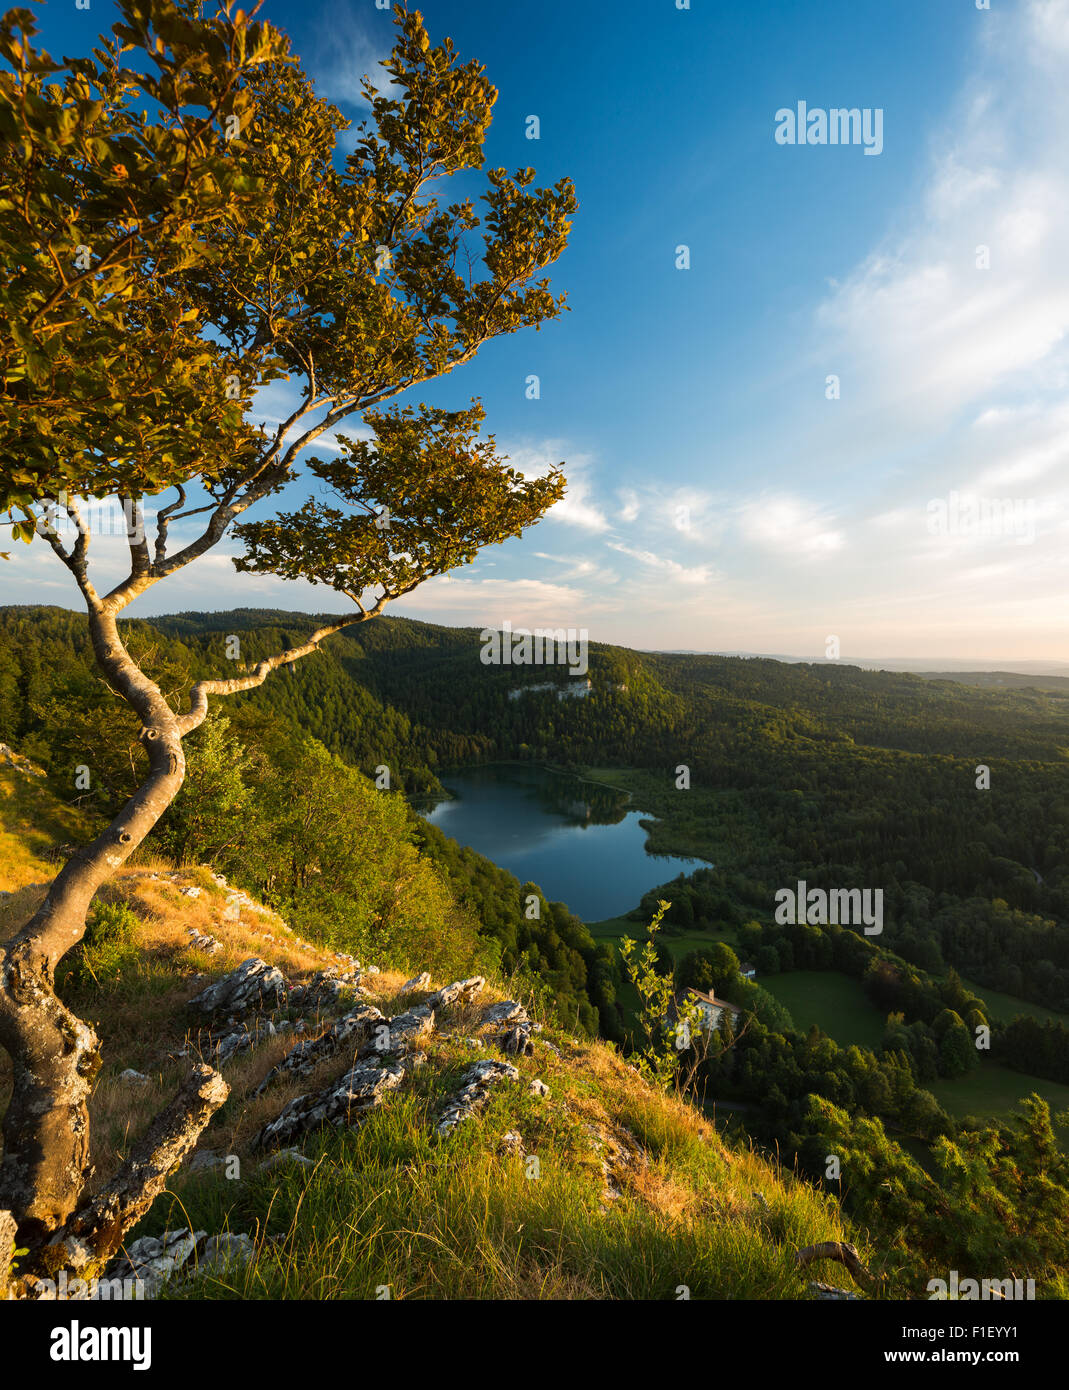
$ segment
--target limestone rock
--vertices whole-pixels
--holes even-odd
[[[387,1027],[387,1021],[378,1009],[368,1004],[361,1004],[334,1023],[320,1037],[299,1041],[275,1068],[261,1082],[254,1094],[259,1097],[276,1077],[287,1074],[302,1076],[309,1075],[319,1062],[337,1053],[343,1045],[359,1045],[366,1041],[374,1029],[381,1025]]]
[[[151,1084],[149,1077],[133,1069],[129,1068],[121,1073],[118,1079],[122,1083],[131,1086],[145,1086]]]
[[[107,1266],[105,1279],[137,1279],[143,1284],[145,1297],[155,1297],[161,1286],[186,1265],[206,1235],[205,1231],[194,1232],[187,1229],[166,1234],[163,1238],[143,1237],[131,1244],[127,1249],[125,1256],[118,1257]]]
[[[492,1030],[492,1036],[501,1050],[514,1055],[530,1055],[534,1052],[531,1037],[533,1025],[523,1005],[516,1001],[506,1000],[490,1006],[484,1011],[481,1022],[482,1026]]]
[[[280,1007],[285,1003],[286,981],[280,970],[257,957],[252,957],[243,962],[239,967],[211,985],[190,1001],[189,1009],[207,1015],[227,1013],[241,1014],[253,1007]]]
[[[506,1000],[490,1005],[484,1012],[481,1019],[481,1025],[492,1025],[499,1026],[514,1020],[523,1021],[527,1019],[527,1012],[523,1005],[516,1001]]]
[[[518,1131],[509,1131],[503,1135],[497,1151],[503,1156],[516,1156],[523,1157],[526,1152],[522,1138]]]
[[[260,1165],[261,1170],[266,1171],[277,1169],[292,1168],[312,1170],[315,1166],[312,1160],[302,1154],[295,1148],[290,1147],[270,1154]]]
[[[532,1093],[541,1097],[545,1097],[550,1094],[548,1086],[541,1079],[533,1079],[530,1084],[529,1089]]]
[[[201,1150],[194,1154],[188,1169],[190,1174],[214,1170],[225,1165],[225,1159],[216,1152],[209,1150]]]
[[[646,1154],[632,1133],[622,1126],[616,1126],[587,1124],[586,1129],[593,1139],[594,1150],[599,1159],[605,1184],[602,1196],[602,1211],[607,1210],[609,1204],[621,1196],[621,1187],[633,1174],[647,1167],[648,1161]]]
[[[225,1033],[213,1042],[209,1054],[218,1065],[222,1065],[230,1060],[238,1053],[258,1044],[267,1038],[276,1034],[276,1027],[270,1020],[261,1018],[256,1020],[252,1028],[243,1024]]]
[[[485,1102],[492,1087],[503,1080],[518,1081],[520,1075],[517,1069],[509,1064],[495,1059],[485,1059],[474,1063],[462,1076],[460,1088],[447,1102],[439,1118],[437,1133],[441,1135],[448,1134],[462,1121],[474,1114]]]
[[[316,973],[306,985],[296,987],[290,992],[289,1002],[292,1007],[303,1009],[323,1009],[337,1006],[344,995],[359,992],[361,973],[358,969],[340,970],[336,967],[329,967]]]
[[[255,1246],[250,1235],[223,1233],[207,1240],[198,1261],[198,1273],[220,1271],[230,1266],[247,1264],[255,1258]]]
[[[393,1017],[388,1023],[388,1033],[383,1040],[384,1046],[374,1043],[380,1050],[396,1054],[407,1051],[418,1039],[426,1036],[434,1030],[435,1017],[431,1008],[425,1004],[413,1008]]]
[[[405,1075],[405,1064],[393,1059],[385,1059],[381,1065],[377,1057],[358,1062],[339,1080],[332,1082],[320,1092],[296,1098],[287,1105],[276,1119],[264,1127],[257,1139],[258,1147],[265,1149],[291,1143],[302,1135],[327,1123],[336,1127],[354,1124],[380,1103],[384,1095],[400,1085]]]
[[[485,984],[485,978],[477,976],[468,979],[455,981],[432,994],[426,1001],[426,1005],[436,1012],[446,1007],[471,1000],[479,993]]]

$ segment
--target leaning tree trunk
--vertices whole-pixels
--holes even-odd
[[[90,607],[89,621],[95,655],[110,684],[142,718],[141,741],[148,754],[149,775],[102,834],[71,857],[53,882],[41,908],[0,954],[0,1045],[11,1055],[15,1086],[3,1123],[4,1152],[0,1170],[0,1211],[11,1211],[18,1226],[17,1243],[31,1252],[23,1267],[41,1267],[42,1247],[61,1243],[65,1226],[76,1211],[90,1173],[88,1100],[100,1062],[100,1046],[93,1029],[69,1011],[54,992],[57,963],[83,938],[87,910],[97,890],[142,842],[180,789],[185,771],[179,721],[156,686],[140,670],[120,641],[114,614],[100,601]],[[122,1240],[113,1222],[94,1253],[104,1256]],[[198,1134],[226,1094],[209,1087],[212,1103],[197,1130]],[[193,1108],[206,1109],[200,1092]]]

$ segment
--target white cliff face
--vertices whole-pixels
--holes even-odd
[[[570,698],[582,698],[592,693],[592,682],[588,679],[570,680],[566,685],[555,682],[541,682],[514,688],[508,692],[508,700],[515,700],[525,695],[556,691],[558,700]]]

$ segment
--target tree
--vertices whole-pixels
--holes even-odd
[[[679,983],[684,986],[693,986],[704,991],[711,991],[724,997],[734,998],[725,992],[737,986],[740,982],[739,959],[733,950],[724,943],[719,942],[707,947],[699,947],[684,957],[679,970]]]
[[[648,939],[640,951],[636,939],[625,936],[619,944],[624,972],[639,997],[638,1019],[645,1043],[634,1055],[640,1071],[661,1088],[668,1089],[680,1073],[684,1052],[691,1052],[685,1080],[688,1085],[708,1048],[708,1039],[703,1028],[703,1015],[699,1006],[685,997],[676,1002],[673,972],[670,967],[663,973],[659,972],[658,936],[664,916],[671,908],[671,902],[660,900],[648,927]]]
[[[576,204],[570,180],[536,190],[533,170],[486,170],[481,217],[470,197],[442,208],[427,186],[484,166],[482,148],[496,94],[478,63],[459,64],[450,41],[432,47],[420,15],[398,11],[386,93],[364,86],[372,109],[341,169],[333,161],[345,118],[315,93],[281,34],[225,4],[208,18],[197,0],[118,0],[121,19],[91,58],[55,60],[33,46],[33,14],[13,9],[0,20],[0,367],[0,505],[21,540],[49,545],[82,593],[95,659],[110,688],[136,714],[148,772],[105,831],[62,867],[41,908],[7,945],[0,960],[0,1043],[12,1058],[15,1085],[5,1118],[0,1210],[14,1213],[26,1273],[61,1261],[101,1262],[150,1202],[227,1095],[221,1077],[202,1066],[108,1188],[82,1203],[89,1154],[87,1098],[100,1063],[99,1039],[55,997],[55,966],[80,941],[92,896],[142,842],[184,782],[183,740],[205,720],[209,699],[249,689],[427,579],[470,561],[482,547],[520,534],[564,494],[561,471],[526,480],[478,433],[483,410],[388,406],[394,396],[466,364],[488,340],[557,318],[563,306],[540,273],[563,252]],[[297,644],[229,677],[197,681],[186,710],[175,709],[126,647],[117,619],[133,600],[202,558],[230,534],[246,543],[237,567],[325,583],[356,605]],[[306,461],[312,476],[333,488],[340,506],[313,501],[272,521],[241,519],[291,486],[313,441],[356,417],[365,434],[339,440],[340,457]],[[107,594],[93,586],[88,497],[112,499],[124,511],[130,570]],[[251,417],[256,391],[285,378],[297,394],[276,428]],[[168,527],[195,518],[192,537],[173,547]],[[145,501],[175,492],[157,511],[151,547]]]
[[[214,863],[243,837],[251,795],[244,779],[254,760],[229,730],[230,722],[225,716],[209,715],[197,732],[197,756],[192,761],[185,781],[162,824],[158,840],[161,849],[177,862],[210,860]]]

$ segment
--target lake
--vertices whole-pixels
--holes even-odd
[[[475,850],[524,882],[538,883],[549,901],[563,901],[579,917],[589,922],[622,915],[638,905],[645,891],[704,865],[704,861],[647,853],[647,834],[639,823],[645,813],[630,808],[626,794],[599,783],[529,764],[494,764],[438,776],[451,798],[421,812],[427,820],[459,843]]]

